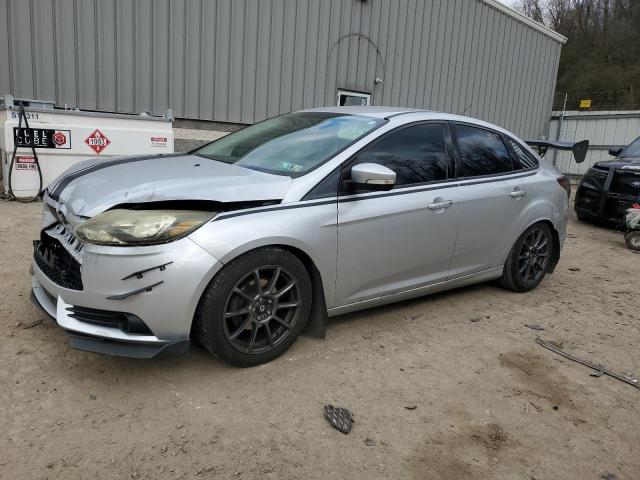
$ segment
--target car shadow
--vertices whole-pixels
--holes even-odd
[[[482,283],[454,288],[449,290],[429,294],[411,299],[398,301],[384,305],[369,308],[336,316],[329,319],[328,327],[349,323],[361,320],[370,320],[372,316],[377,317],[387,316],[395,314],[401,314],[405,310],[414,310],[416,307],[427,308],[429,304],[432,304],[456,298],[465,293],[479,292],[485,290],[508,292],[499,285],[497,281],[490,281]]]

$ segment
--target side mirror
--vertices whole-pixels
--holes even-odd
[[[382,165],[373,163],[358,164],[351,168],[351,182],[362,189],[369,190],[383,191],[390,190],[394,187],[396,180],[396,173],[390,169]]]
[[[623,148],[613,148],[608,150],[608,153],[612,156],[616,157],[617,156],[622,152]]]

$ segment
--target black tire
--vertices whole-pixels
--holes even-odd
[[[551,230],[548,225],[540,222],[529,227],[518,239],[509,254],[505,263],[501,283],[505,287],[515,292],[527,292],[537,287],[542,281],[545,275],[553,254],[554,240]]]
[[[589,220],[590,220],[590,216],[586,214],[580,212],[576,210],[576,216],[579,221],[581,221],[585,222]]]
[[[284,353],[296,339],[304,328],[309,318],[312,302],[312,287],[310,277],[303,263],[292,253],[278,247],[263,247],[244,254],[223,267],[206,289],[200,301],[194,321],[193,332],[196,339],[211,353],[224,362],[238,367],[249,367],[269,362]]]
[[[628,249],[635,251],[640,251],[640,231],[633,231],[625,235],[625,243]]]

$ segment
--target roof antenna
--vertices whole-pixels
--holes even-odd
[[[466,108],[460,115],[463,115],[471,108],[472,104],[473,103],[469,104]]]

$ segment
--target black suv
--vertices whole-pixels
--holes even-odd
[[[610,155],[618,157],[614,160],[603,161],[595,163],[582,178],[578,186],[575,199],[575,210],[579,220],[592,219],[620,223],[631,205],[640,201],[640,136],[626,147],[609,150]]]

